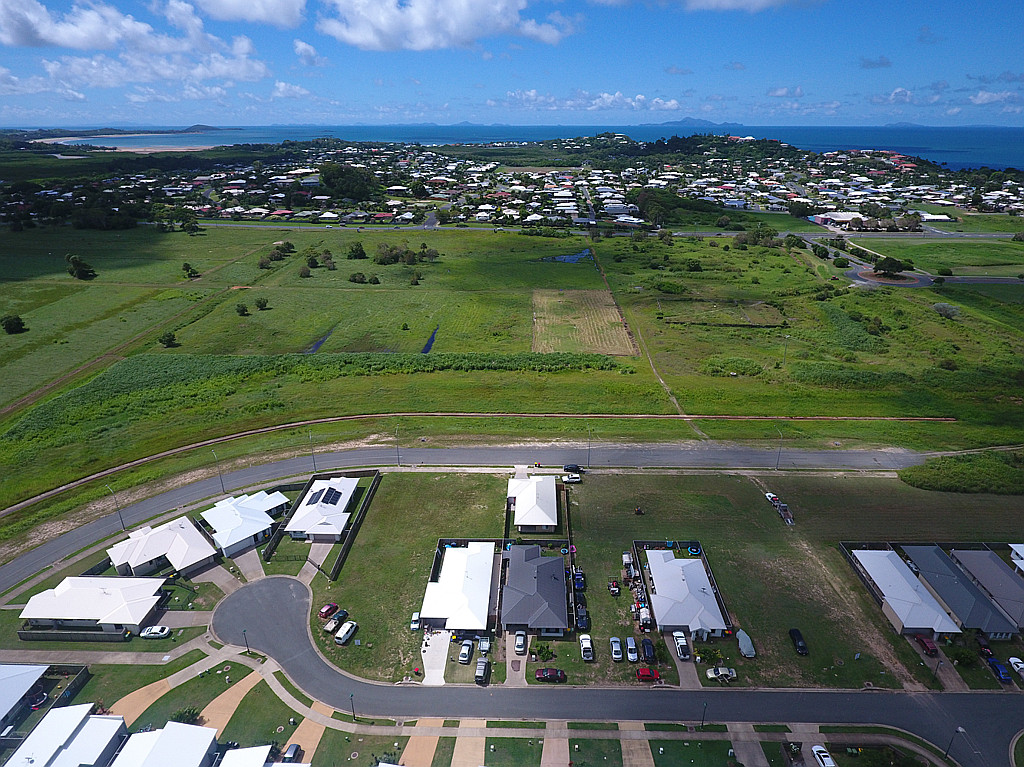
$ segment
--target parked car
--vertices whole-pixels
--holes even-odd
[[[328,622],[323,625],[323,630],[328,633],[334,633],[338,629],[342,622],[338,617],[332,617]]]
[[[933,640],[930,638],[922,634],[915,634],[914,639],[919,645],[926,656],[930,657],[934,657],[938,655],[938,649]]]
[[[578,567],[573,573],[573,586],[576,591],[584,591],[586,588],[586,582],[585,575]]]
[[[299,762],[302,751],[301,747],[297,744],[293,743],[286,749],[281,758],[281,763],[297,763]]]
[[[527,636],[525,631],[520,630],[515,633],[514,648],[515,655],[525,655],[527,651]]]
[[[706,669],[706,677],[710,680],[716,680],[720,682],[728,683],[737,678],[736,672],[733,668],[719,667],[718,666]]]
[[[485,655],[490,652],[491,646],[491,640],[489,636],[481,636],[478,641],[478,648],[480,653]]]
[[[655,669],[645,667],[641,667],[636,669],[636,677],[638,681],[651,682],[658,681],[660,678],[660,673]]]
[[[358,628],[358,624],[354,621],[345,621],[335,636],[335,643],[338,645],[345,645],[352,637]]]
[[[651,639],[645,637],[641,641],[641,651],[644,661],[650,663],[654,661],[655,657],[655,652],[654,645]]]
[[[589,634],[581,634],[579,640],[582,658],[586,662],[590,662],[594,660],[594,655],[592,639]]]
[[[571,473],[562,476],[561,479],[564,484],[574,484],[581,483],[582,479],[580,474]]]
[[[618,662],[623,660],[623,653],[621,641],[619,637],[610,637],[610,648],[612,660]]]
[[[474,646],[473,641],[467,639],[462,642],[458,658],[458,662],[461,664],[469,664],[471,660]]]
[[[420,629],[420,612],[413,612],[410,624],[410,631],[416,631]]]
[[[681,631],[676,631],[672,633],[673,640],[677,654],[680,660],[688,660],[690,657],[690,651],[685,632]]]
[[[477,684],[484,685],[488,682],[490,674],[490,661],[485,658],[479,658],[476,665],[474,680]]]
[[[777,495],[771,492],[765,492],[765,496],[768,501],[774,504],[779,500]]]
[[[573,473],[578,474],[582,473],[581,467],[576,464],[567,464],[563,466],[563,471],[567,473]]]
[[[339,608],[336,603],[327,603],[320,608],[318,616],[321,620],[326,620],[337,612]]]
[[[805,656],[809,653],[808,647],[799,629],[795,628],[791,628],[789,631],[789,635],[796,651],[798,655]]]
[[[620,595],[621,591],[620,586],[618,581],[613,579],[609,581],[608,586],[609,591],[611,595],[616,597]]]
[[[535,672],[535,680],[541,682],[549,682],[562,683],[566,681],[566,676],[564,671],[556,668],[538,668]]]
[[[837,767],[835,762],[827,750],[823,746],[817,745],[812,747],[812,753],[817,764],[821,767]]]
[[[145,628],[140,632],[140,637],[146,639],[163,639],[169,637],[171,632],[170,627],[157,625]]]
[[[975,635],[975,640],[979,647],[979,652],[983,657],[988,658],[995,657],[987,638],[980,632]]]
[[[1000,682],[1010,684],[1012,680],[1006,667],[996,657],[991,657],[987,659],[989,667]]]
[[[626,654],[628,662],[638,662],[639,656],[637,644],[635,638],[631,637],[626,637]]]
[[[1015,672],[1024,677],[1024,661],[1017,657],[1011,657],[1007,660]]]
[[[578,629],[582,631],[587,631],[590,627],[590,621],[586,606],[581,605],[577,605],[577,619],[576,624]]]

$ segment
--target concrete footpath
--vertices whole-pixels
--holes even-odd
[[[399,764],[405,767],[431,767],[439,738],[437,735],[411,735],[408,740],[399,760]],[[439,718],[422,718],[416,724],[416,728],[442,728],[444,720]]]

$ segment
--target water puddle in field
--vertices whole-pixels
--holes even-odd
[[[575,264],[587,260],[592,260],[592,253],[589,248],[579,253],[567,255],[555,256],[549,256],[538,259],[543,262],[554,262]]]
[[[439,324],[434,330],[423,348],[421,353],[425,354],[430,352],[433,345],[435,341],[437,332],[439,329]]]
[[[334,328],[331,328],[326,334],[315,342],[302,353],[306,354],[315,354],[333,333]]]

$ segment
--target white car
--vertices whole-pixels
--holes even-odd
[[[514,650],[516,655],[525,655],[527,651],[527,636],[525,631],[517,631],[515,634]]]
[[[337,618],[332,618],[323,626],[323,630],[327,633],[334,633],[338,629],[342,622]]]
[[[591,635],[587,634],[583,634],[579,637],[582,659],[586,662],[590,662],[594,660],[594,655],[592,639]]]
[[[638,650],[636,641],[634,637],[626,637],[626,654],[628,662],[638,662],[639,658]]]
[[[471,660],[474,646],[472,640],[464,640],[461,645],[458,661],[461,664],[469,664]]]
[[[837,767],[835,762],[827,750],[822,746],[812,746],[812,753],[817,763],[820,767]]]
[[[612,659],[613,661],[618,662],[623,660],[622,644],[620,638],[616,637],[610,637],[610,647]]]
[[[574,484],[581,483],[582,479],[580,474],[571,473],[561,477],[563,484]]]
[[[688,660],[690,657],[690,651],[685,632],[681,631],[676,631],[672,633],[674,645],[678,656],[680,660]]]
[[[163,639],[169,637],[171,632],[170,628],[165,626],[156,625],[145,628],[140,633],[140,637],[146,639]]]
[[[415,631],[419,630],[420,626],[420,612],[414,612],[411,619],[410,626],[410,631]]]
[[[766,492],[765,495],[766,499],[773,504],[778,501],[778,496],[771,492]]]
[[[358,627],[357,623],[354,621],[346,621],[341,627],[335,637],[335,643],[338,645],[342,645],[346,644],[356,631]]]
[[[1009,657],[1008,662],[1015,672],[1024,677],[1024,661],[1017,657]]]
[[[710,680],[715,680],[728,683],[737,678],[736,670],[724,667],[713,667],[706,670],[706,677]]]

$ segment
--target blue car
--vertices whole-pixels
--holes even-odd
[[[994,658],[988,658],[988,663],[992,671],[1000,682],[1008,684],[1012,682],[1008,669],[998,659]]]

